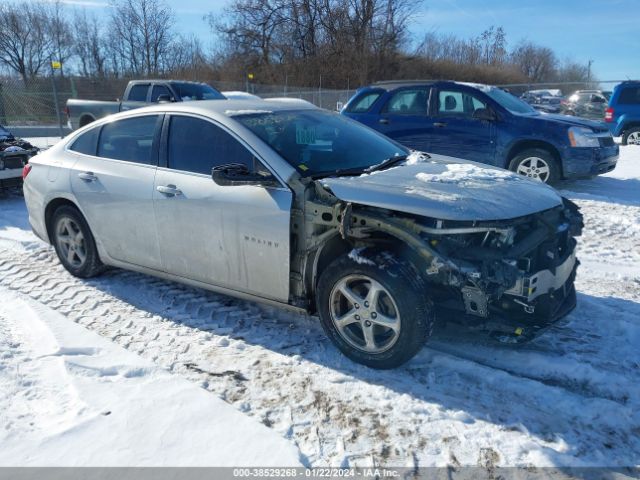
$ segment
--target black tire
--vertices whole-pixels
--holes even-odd
[[[55,210],[51,222],[51,232],[52,242],[60,261],[67,271],[78,278],[91,278],[106,270],[99,257],[94,238],[88,225],[82,214],[76,208],[69,206],[61,206]],[[62,238],[69,234],[69,230],[73,233],[81,233],[83,238],[80,242],[83,247],[74,244],[73,248],[69,247],[68,241]],[[68,254],[69,250],[74,250],[71,261]],[[66,221],[66,226],[62,224]]]
[[[422,347],[431,334],[434,320],[432,303],[427,296],[427,288],[418,271],[409,263],[388,252],[360,252],[357,257],[353,258],[346,254],[336,259],[322,272],[317,287],[317,308],[324,331],[341,352],[354,361],[375,369],[389,369],[397,367],[411,359]],[[371,353],[355,346],[346,338],[350,336],[340,332],[334,321],[334,291],[347,278],[358,278],[362,276],[371,279],[383,287],[387,291],[378,295],[377,301],[393,305],[397,312],[394,319],[400,327],[395,330],[389,330],[395,339],[384,351]],[[385,337],[387,329],[370,320],[350,324],[347,328],[353,327],[353,332],[360,331],[364,341],[364,325],[368,322],[371,332],[378,331],[381,338]],[[369,305],[365,303],[368,311],[358,310],[365,318],[383,318],[383,312],[376,317],[369,310]],[[346,308],[355,313],[358,304]],[[378,307],[385,307],[381,303],[377,306],[372,306],[371,311],[375,312]]]
[[[629,143],[629,136],[633,134],[633,136],[640,135],[640,126],[636,127],[633,127],[627,130],[625,130],[622,136],[622,145],[638,145],[638,143]]]
[[[549,184],[555,184],[561,180],[561,171],[557,161],[553,154],[549,151],[543,148],[531,148],[520,152],[511,159],[508,168],[512,171],[530,177],[534,179],[538,179],[536,172],[532,171],[528,174],[518,172],[519,166],[526,170],[530,164],[530,159],[538,159],[545,163],[548,167],[549,174],[542,182]]]

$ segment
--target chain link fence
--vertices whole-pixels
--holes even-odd
[[[123,93],[130,78],[93,79],[74,77],[57,77],[48,77],[31,80],[26,84],[21,78],[7,77],[0,77],[0,124],[11,126],[58,126],[58,112],[62,124],[66,124],[66,116],[63,109],[69,97],[91,100],[117,101]],[[247,82],[215,82],[209,82],[221,91],[237,91],[248,92],[264,98],[280,97],[299,98],[310,102],[322,108],[334,110],[346,103],[355,90],[351,89],[339,90],[281,85],[265,85]],[[579,89],[591,89],[610,90],[624,80],[607,80],[589,83],[581,82],[510,84],[501,86],[516,95],[532,90],[561,90],[562,94],[567,95]],[[58,106],[57,111],[54,91],[54,80]]]
[[[22,79],[10,77],[0,77],[0,124],[11,126],[58,126],[58,111],[60,114],[62,123],[66,123],[64,108],[68,99],[77,98],[89,100],[116,101],[120,99],[130,78],[106,79],[94,79],[67,77],[43,78],[31,80],[26,84]],[[220,91],[237,91],[248,92],[264,98],[280,97],[297,98],[308,101],[322,108],[333,109],[347,101],[355,90],[337,90],[279,85],[268,85],[240,82],[209,82]],[[56,95],[59,109],[56,110]]]

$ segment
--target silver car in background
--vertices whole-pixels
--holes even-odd
[[[97,275],[108,266],[125,268],[244,298],[262,301],[319,315],[324,330],[337,347],[353,360],[375,368],[393,368],[413,357],[430,335],[435,319],[460,323],[512,344],[526,341],[575,308],[575,236],[580,234],[581,217],[576,207],[551,188],[503,170],[455,159],[412,152],[378,133],[343,116],[299,102],[252,100],[220,100],[183,104],[164,104],[110,116],[78,131],[32,161],[25,173],[25,196],[32,228],[39,237],[52,244],[66,270],[81,278]]]

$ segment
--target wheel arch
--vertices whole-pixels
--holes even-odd
[[[88,113],[82,113],[79,119],[79,128],[81,128],[92,123],[96,121],[96,118],[92,115]]]
[[[400,258],[406,258],[420,271],[424,271],[428,268],[427,261],[413,248],[401,238],[382,231],[373,231],[369,237],[363,240],[344,239],[338,234],[331,237],[316,249],[314,253],[307,258],[307,265],[305,279],[306,288],[311,307],[315,312],[315,296],[319,279],[323,272],[336,258],[349,252],[355,248],[367,248],[388,251],[395,254]]]
[[[520,140],[514,143],[509,149],[506,156],[504,168],[508,168],[511,161],[520,153],[526,150],[537,148],[546,150],[553,156],[556,161],[562,177],[564,174],[560,151],[552,144],[544,140],[530,139]]]
[[[64,197],[56,197],[49,201],[46,206],[44,216],[46,231],[50,244],[53,240],[52,233],[52,226],[53,216],[55,212],[59,207],[64,206],[69,206],[76,209],[83,217],[86,222],[86,218],[76,203],[69,199]]]

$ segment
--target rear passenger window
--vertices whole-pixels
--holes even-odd
[[[347,111],[351,113],[363,113],[368,112],[373,104],[380,96],[383,92],[377,91],[364,94],[355,100],[349,107]]]
[[[253,154],[226,131],[207,121],[192,117],[180,116],[173,116],[170,123],[168,145],[168,167],[172,169],[210,175],[213,167],[231,163],[244,163],[251,171],[255,170]]]
[[[386,105],[385,110],[387,113],[396,114],[427,114],[428,98],[428,89],[421,88],[417,89],[402,90],[395,93],[393,95]]]
[[[98,156],[112,159],[128,161],[143,164],[156,164],[152,157],[152,149],[154,137],[159,116],[154,115],[117,120],[103,126],[98,143]]]
[[[147,97],[147,93],[149,85],[134,85],[130,90],[128,98],[129,101],[137,101],[146,102]]]
[[[156,103],[158,102],[158,97],[161,95],[167,95],[170,97],[172,96],[171,93],[167,87],[163,85],[157,85],[153,86],[151,98],[151,102]]]
[[[96,154],[97,144],[100,127],[96,127],[80,135],[73,143],[69,149],[76,152],[88,155],[95,156]]]
[[[476,110],[487,108],[487,104],[474,96],[466,92],[454,91],[447,91],[443,90],[439,92],[438,99],[438,113],[441,115],[455,115],[472,117]]]
[[[618,102],[620,104],[640,104],[640,87],[630,87],[622,90]]]

